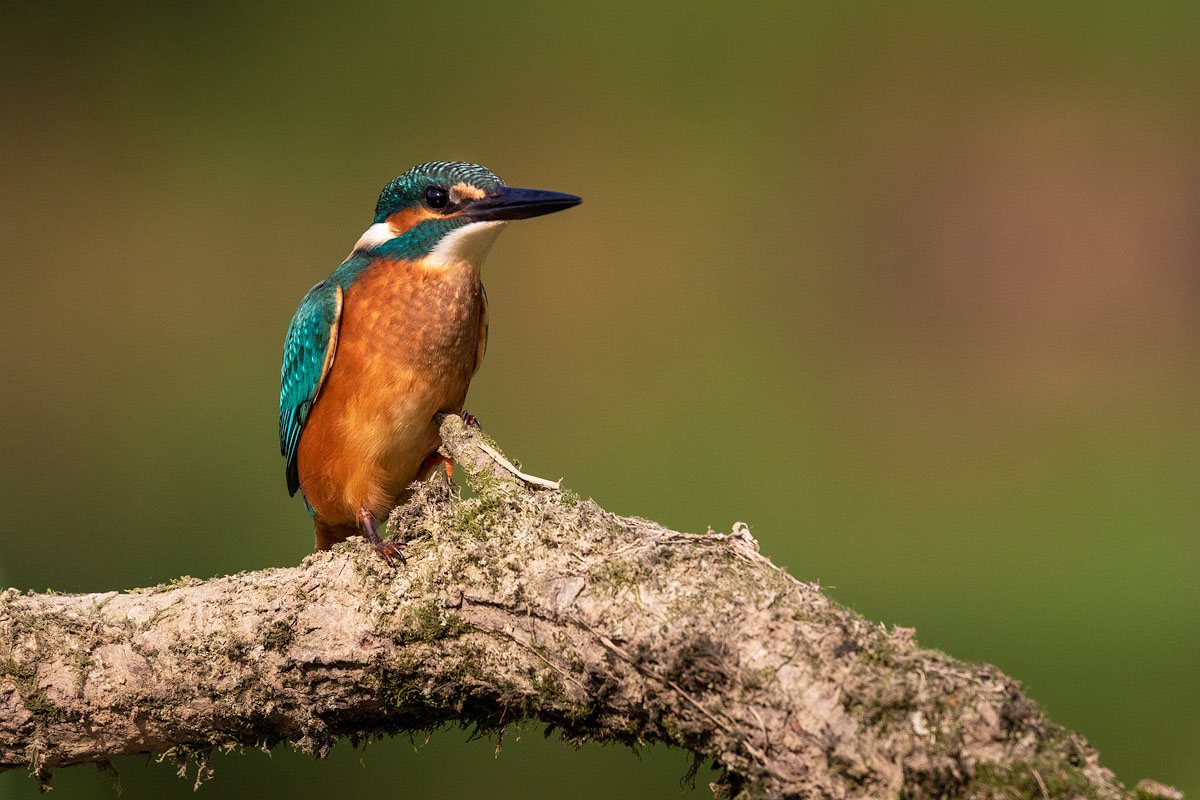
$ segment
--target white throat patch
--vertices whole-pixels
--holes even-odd
[[[426,263],[435,268],[445,268],[457,263],[467,263],[476,270],[480,268],[501,230],[507,225],[507,221],[480,221],[469,223],[453,230],[444,236],[426,258]],[[397,233],[388,222],[384,221],[370,226],[360,237],[351,253],[358,250],[377,247],[398,237]]]
[[[492,220],[472,222],[455,229],[443,237],[426,258],[426,263],[434,267],[443,268],[459,263],[467,263],[475,269],[479,269],[499,234],[508,223],[505,221]]]

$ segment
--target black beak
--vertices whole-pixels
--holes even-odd
[[[476,220],[511,220],[522,219],[551,213],[577,205],[583,200],[573,195],[549,191],[504,187],[497,194],[486,197],[472,203],[465,209],[464,215]]]

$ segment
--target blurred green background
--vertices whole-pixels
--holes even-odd
[[[1200,503],[1200,150],[1200,4],[896,4],[890,3],[648,4],[639,0],[593,8],[557,3],[5,5],[0,20],[0,230],[3,270],[0,365],[0,585],[83,593],[297,563],[312,549],[311,526],[299,500],[288,500],[276,438],[279,357],[284,330],[301,295],[334,267],[369,223],[379,188],[410,165],[435,158],[480,161],[513,184],[582,194],[580,209],[510,227],[484,268],[492,309],[490,350],[467,404],[513,456],[612,509],[694,532],[747,520],[768,556],[873,619],[917,628],[920,643],[1007,670],[1060,722],[1083,732],[1127,783],[1149,776],[1200,793]],[[317,796],[676,797],[688,758],[676,751],[588,747],[578,754],[533,728],[497,744],[442,730],[416,752],[406,739],[339,749],[324,763],[286,751],[217,757],[207,797]],[[118,761],[126,798],[192,796],[168,764]],[[56,776],[57,796],[111,798],[108,778],[80,768]],[[0,797],[35,797],[32,780],[0,774]]]

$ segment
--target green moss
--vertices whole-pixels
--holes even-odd
[[[528,672],[530,681],[537,691],[541,699],[548,702],[552,702],[565,695],[565,688],[557,675],[551,670],[539,672],[531,667]]]
[[[57,721],[67,717],[65,710],[51,702],[38,682],[36,667],[28,664],[19,664],[11,658],[0,663],[0,676],[6,677],[11,681],[27,710],[35,719],[45,721]]]
[[[613,593],[617,594],[626,589],[632,590],[635,595],[642,582],[647,579],[650,570],[639,561],[634,559],[613,559],[604,562],[589,574],[590,581],[598,585],[608,586]]]
[[[175,604],[171,603],[157,610],[140,626],[143,631],[148,630],[153,627],[156,622]]]
[[[757,692],[768,686],[774,680],[777,670],[772,667],[765,667],[760,669],[744,669],[739,673],[741,680],[743,691],[751,693]]]
[[[1170,789],[1173,787],[1167,787],[1152,781],[1143,781],[1136,787],[1135,794],[1137,800],[1173,800],[1178,796]]]
[[[160,763],[169,759],[176,765],[178,777],[185,778],[189,765],[196,765],[196,780],[193,788],[197,789],[206,780],[212,777],[213,771],[209,765],[209,760],[213,746],[206,743],[190,743],[178,745],[169,749],[157,757],[156,761]]]
[[[296,635],[291,624],[284,620],[277,620],[265,626],[260,641],[265,649],[271,651],[284,651]]]
[[[500,501],[494,497],[485,500],[482,496],[461,501],[455,504],[453,513],[449,527],[454,530],[460,530],[471,538],[481,540],[488,539],[497,526]]]
[[[421,708],[425,705],[424,689],[414,683],[398,683],[383,689],[379,692],[379,696],[387,706],[398,709]]]
[[[562,715],[562,736],[565,741],[577,747],[586,742],[591,738],[590,734],[601,729],[600,716],[600,706],[597,702],[592,704],[567,709]]]
[[[90,653],[82,648],[76,653],[72,663],[72,670],[74,674],[74,688],[77,693],[82,692],[86,678],[86,674],[91,662]]]
[[[402,612],[397,631],[394,635],[394,640],[400,644],[407,644],[436,641],[451,638],[457,638],[472,629],[463,619],[452,613],[440,601],[432,601]]]
[[[978,765],[963,795],[969,797],[1002,797],[1014,800],[1042,800],[1047,794],[1051,797],[1076,797],[1095,798],[1097,789],[1083,774],[1081,769],[1060,761],[1052,761],[1047,757],[1032,764],[1025,762],[1016,762],[1004,768],[985,763]],[[1038,781],[1038,776],[1044,784],[1045,792]]]
[[[417,659],[402,657],[397,659],[393,667],[379,670],[371,682],[375,685],[368,687],[373,691],[390,707],[400,709],[420,709],[427,705],[424,683],[419,671],[420,664]]]

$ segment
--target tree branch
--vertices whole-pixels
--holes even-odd
[[[0,593],[0,770],[22,767],[45,779],[56,768],[131,754],[203,754],[215,748],[288,742],[322,756],[337,739],[432,728],[451,719],[493,732],[519,720],[538,720],[577,741],[666,742],[715,761],[723,776],[713,788],[720,795],[847,797],[1121,797],[1130,796],[1082,738],[1049,722],[1015,682],[990,666],[973,666],[916,646],[911,629],[886,630],[831,602],[815,585],[798,582],[762,556],[744,524],[727,533],[677,533],[645,520],[621,517],[502,465],[498,452],[454,417],[443,421],[444,446],[467,473],[476,496],[465,500],[444,482],[428,481],[389,520],[389,531],[406,539],[407,564],[393,569],[360,545],[312,555],[299,566],[91,596]],[[1171,797],[1169,788],[1145,784],[1143,792]]]

